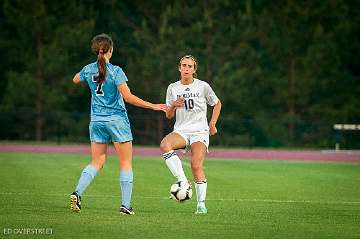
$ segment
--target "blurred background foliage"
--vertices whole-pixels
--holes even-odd
[[[78,87],[71,82],[73,76],[85,65],[97,59],[90,52],[90,41],[95,34],[104,33],[110,34],[115,43],[112,63],[121,66],[129,78],[128,83],[134,94],[153,102],[165,102],[166,86],[179,79],[178,64],[179,58],[186,54],[193,54],[199,61],[198,77],[210,83],[224,105],[218,124],[219,134],[213,138],[212,145],[238,147],[277,147],[330,148],[335,144],[334,123],[360,123],[360,83],[359,79],[360,31],[360,2],[355,0],[285,1],[243,0],[161,1],[73,0],[54,1],[38,0],[0,0],[0,61],[0,140],[26,140],[68,142],[88,142],[89,92],[85,85]],[[127,105],[136,143],[155,146],[165,134],[171,131],[173,122],[166,120],[162,114]],[[349,148],[360,148],[360,131],[347,131],[339,138],[343,146]]]

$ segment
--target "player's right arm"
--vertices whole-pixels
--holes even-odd
[[[175,113],[177,107],[183,107],[184,105],[185,100],[182,98],[180,98],[178,99],[171,104],[171,105],[167,107],[166,112],[166,116],[168,119],[172,119],[174,117]]]
[[[130,89],[126,83],[124,83],[117,86],[118,90],[121,94],[122,95],[124,100],[128,103],[138,107],[151,109],[157,111],[164,111],[164,113],[166,109],[166,105],[164,104],[155,104],[145,101],[138,97],[132,94],[131,90]]]
[[[166,118],[171,119],[175,116],[176,108],[179,107],[183,107],[184,105],[185,100],[182,98],[180,98],[176,99],[176,95],[175,97],[173,90],[174,84],[170,84],[167,89],[166,96],[166,106],[167,104],[166,113]]]

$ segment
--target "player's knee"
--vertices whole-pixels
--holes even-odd
[[[160,149],[162,153],[166,153],[172,150],[171,145],[165,141],[163,140],[160,144]]]

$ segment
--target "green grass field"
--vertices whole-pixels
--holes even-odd
[[[126,216],[118,213],[120,201],[118,163],[116,157],[109,157],[108,162],[87,190],[83,196],[83,208],[80,214],[71,213],[69,209],[69,195],[73,190],[83,167],[89,163],[89,156],[74,155],[30,154],[0,153],[1,206],[0,211],[0,238],[37,238],[41,237],[58,238],[171,238],[292,238],[360,238],[360,164],[302,162],[286,161],[234,160],[228,161],[210,159],[206,161],[206,169],[208,183],[207,206],[209,211],[207,215],[193,215],[196,204],[196,195],[190,201],[180,204],[168,198],[168,191],[174,180],[161,158],[134,157],[134,177],[133,206],[136,212],[135,216]],[[22,228],[52,228],[52,235],[29,235],[14,234],[14,231]],[[189,161],[185,158],[184,166],[189,176]],[[14,230],[12,234],[6,234],[10,229]]]

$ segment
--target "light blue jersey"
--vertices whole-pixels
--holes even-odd
[[[128,80],[124,72],[119,66],[113,65],[110,63],[106,63],[106,77],[103,83],[98,85],[96,82],[98,78],[98,69],[97,62],[95,62],[85,66],[80,72],[80,81],[86,81],[89,86],[92,95],[91,100],[91,121],[111,121],[115,120],[124,119],[128,120],[127,112],[125,106],[122,95],[121,95],[116,87],[124,83]]]

